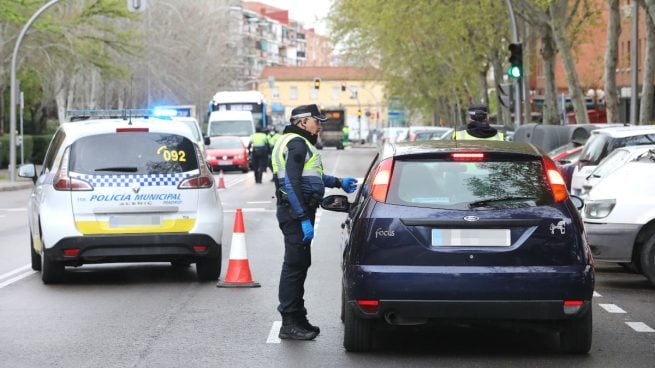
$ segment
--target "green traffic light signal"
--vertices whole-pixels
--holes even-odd
[[[518,78],[522,77],[522,71],[520,67],[518,66],[510,66],[510,67],[507,72],[508,76],[512,77],[513,78]]]

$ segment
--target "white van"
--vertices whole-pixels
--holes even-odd
[[[250,111],[233,111],[228,110],[224,111],[215,111],[210,114],[207,130],[207,136],[236,136],[240,137],[244,145],[248,146],[250,141],[250,137],[255,131],[255,126],[252,114]]]

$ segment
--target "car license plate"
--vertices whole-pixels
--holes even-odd
[[[432,246],[475,246],[479,247],[494,246],[511,246],[511,234],[509,229],[432,229]]]
[[[109,220],[109,224],[111,228],[125,227],[134,226],[161,226],[161,220],[160,216],[144,215],[122,215],[120,216],[110,216]]]
[[[231,160],[219,160],[218,163],[218,165],[232,165],[233,163],[233,161]]]

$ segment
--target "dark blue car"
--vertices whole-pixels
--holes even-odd
[[[552,328],[560,334],[561,351],[572,353],[588,353],[592,338],[592,315],[591,302],[594,286],[594,266],[578,211],[584,203],[577,197],[570,198],[561,175],[554,163],[545,153],[531,144],[490,141],[424,141],[386,145],[374,160],[353,204],[343,195],[327,196],[322,203],[323,209],[348,212],[344,227],[346,235],[343,258],[342,317],[345,323],[344,345],[347,351],[370,351],[377,324],[400,325],[417,325],[436,320],[518,322]]]

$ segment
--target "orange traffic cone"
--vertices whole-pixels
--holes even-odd
[[[219,287],[261,287],[259,283],[253,281],[250,270],[247,256],[244,225],[242,209],[238,208],[236,211],[230,253],[228,268],[224,281],[219,281],[216,286]]]
[[[221,170],[219,176],[218,188],[220,189],[222,188],[226,188],[225,185],[223,173],[223,170]]]

